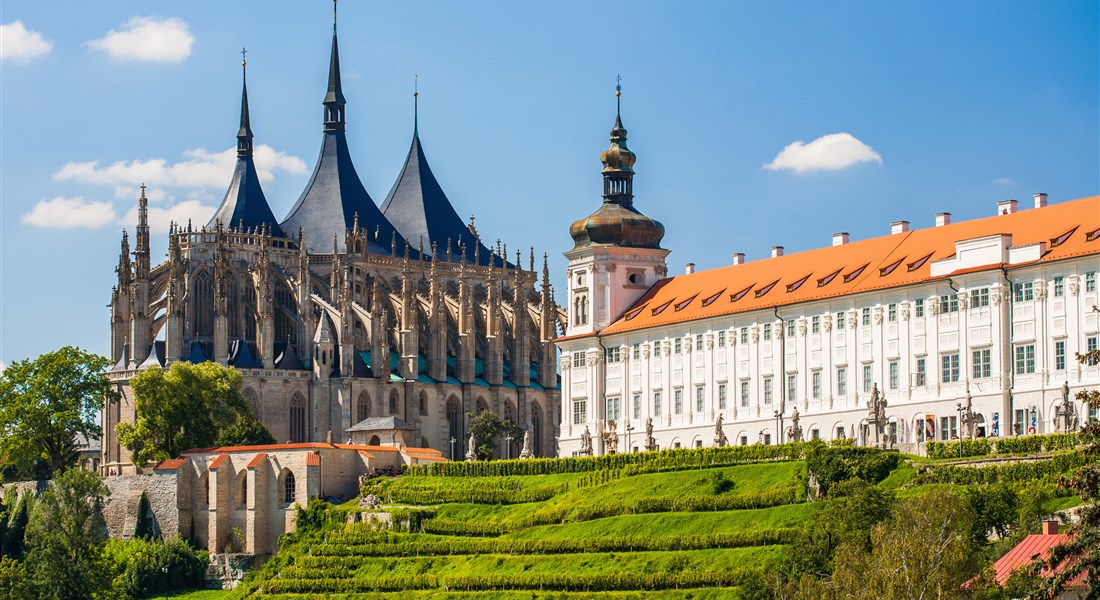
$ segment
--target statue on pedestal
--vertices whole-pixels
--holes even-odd
[[[465,457],[467,461],[476,461],[477,459],[475,438],[473,433],[471,433],[468,440],[468,448]]]
[[[618,443],[617,424],[615,420],[609,420],[606,429],[603,431],[601,436],[605,443],[606,450],[608,454],[614,454],[618,453]]]
[[[580,438],[581,443],[580,452],[581,455],[591,456],[593,453],[591,433],[586,425],[585,429]]]
[[[875,439],[875,446],[885,448],[888,441],[883,438],[883,433],[888,421],[886,414],[887,401],[883,395],[881,395],[875,382],[873,386],[871,399],[868,404],[868,425],[874,431]]]
[[[652,451],[657,449],[657,445],[653,436],[653,428],[652,417],[647,417],[646,424],[646,440],[645,449],[648,451]]]
[[[530,430],[524,429],[523,443],[520,455],[520,459],[527,459],[532,457],[531,442]]]
[[[1061,404],[1055,407],[1055,424],[1056,430],[1060,433],[1069,433],[1077,429],[1078,425],[1078,418],[1076,412],[1076,408],[1070,396],[1068,381],[1064,383],[1061,390],[1062,400]]]
[[[723,447],[728,445],[728,440],[723,428],[723,423],[724,419],[722,413],[720,413],[717,418],[715,425],[715,433],[714,444],[718,447]]]
[[[792,423],[787,429],[786,433],[788,442],[799,442],[803,441],[803,430],[799,423],[800,416],[796,406],[793,410],[792,419]]]
[[[976,437],[977,414],[973,411],[972,398],[969,388],[967,389],[965,409],[961,412],[961,431],[965,432],[966,436],[972,440]]]

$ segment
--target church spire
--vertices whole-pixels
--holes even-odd
[[[253,134],[250,126],[250,122],[247,91],[247,63],[246,58],[247,50],[242,47],[242,96],[241,107],[240,128],[237,135],[238,145],[238,157],[253,156]]]
[[[418,95],[419,97],[418,88],[418,76],[414,74],[414,137],[418,137]]]
[[[628,206],[632,204],[633,196],[632,192],[633,166],[637,157],[627,148],[627,131],[623,126],[621,119],[621,76],[616,76],[616,119],[613,127],[610,132],[611,145],[601,156],[601,161],[605,167],[602,171],[604,179],[604,201]]]
[[[325,119],[324,126],[324,131],[343,131],[345,126],[345,109],[346,101],[342,93],[336,23],[336,12],[337,0],[334,0],[333,20],[333,32],[328,87],[327,93],[323,102]]]
[[[148,277],[150,255],[149,240],[150,235],[148,221],[148,201],[146,195],[146,186],[143,182],[140,187],[141,190],[138,202],[138,220],[136,228],[136,239],[135,256],[137,264],[138,277]]]

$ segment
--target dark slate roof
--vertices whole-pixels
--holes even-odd
[[[286,342],[276,343],[275,351],[276,355],[274,363],[275,368],[279,369],[298,370],[305,369],[301,360],[297,355],[293,346]]]
[[[252,351],[248,342],[243,339],[239,339],[232,342],[230,346],[230,352],[228,358],[228,363],[233,366],[239,368],[262,368],[262,363],[257,359]]]
[[[142,364],[138,366],[139,371],[149,368],[160,368],[164,366],[166,362],[165,357],[165,341],[154,341],[150,346],[149,352]]]
[[[415,430],[416,428],[408,423],[394,416],[384,416],[380,417],[369,417],[347,429],[346,432],[370,431],[405,430]]]
[[[205,355],[201,343],[193,340],[189,354],[186,361],[194,364],[198,364],[209,360]]]
[[[489,265],[490,251],[475,238],[453,207],[439,184],[425,158],[418,133],[414,133],[412,143],[402,170],[382,206],[382,213],[415,247],[422,241],[427,252],[435,242],[439,260],[445,260],[447,245],[450,239],[453,262],[461,259],[460,243],[466,243],[466,260],[473,262],[475,255],[475,243],[481,247],[477,252],[480,264]],[[499,257],[496,264],[501,265]]]
[[[340,251],[344,250],[345,232],[352,227],[357,213],[360,228],[370,232],[371,241],[367,251],[374,254],[391,254],[391,238],[397,231],[382,214],[363,186],[353,165],[344,131],[327,131],[324,135],[321,151],[314,172],[301,196],[281,225],[295,237],[300,228],[305,230],[307,249],[310,253],[331,253],[334,235],[338,239]],[[396,239],[399,249],[404,247],[406,239],[398,233]]]
[[[284,233],[270,207],[259,182],[252,156],[240,156],[237,160],[232,179],[222,203],[207,225],[208,229],[213,227],[218,221],[226,228],[242,227],[247,230],[257,228],[264,224],[269,227],[271,236],[284,237]]]

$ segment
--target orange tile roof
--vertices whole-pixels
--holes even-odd
[[[1004,586],[1013,573],[1028,566],[1036,560],[1049,558],[1049,553],[1052,548],[1061,544],[1068,540],[1069,534],[1031,534],[1026,537],[1018,544],[994,563],[992,567],[994,577],[998,585]],[[1072,589],[1083,586],[1086,573],[1082,573],[1069,582],[1068,587]],[[963,588],[968,589],[974,579],[964,584]],[[1048,576],[1052,573],[1044,568],[1043,575]],[[1063,569],[1067,563],[1063,563],[1057,570]]]
[[[1011,234],[1013,248],[1045,242],[1046,248],[1038,262],[1047,262],[1100,253],[1100,195],[1013,213],[889,235],[672,277],[658,281],[614,322],[599,334],[606,335],[683,322],[909,285],[945,278],[931,276],[931,263],[956,255],[955,242],[999,234]],[[965,271],[1000,269],[1000,263]]]
[[[316,451],[307,454],[306,459],[306,466],[320,466],[320,453]]]
[[[162,461],[155,465],[153,469],[155,471],[172,471],[176,470],[189,460],[187,457],[179,457],[178,458],[168,459]]]
[[[265,453],[258,453],[246,466],[246,468],[252,470],[257,466],[266,458],[267,454]]]
[[[209,465],[209,470],[215,470],[228,459],[228,455],[222,454],[213,460]]]
[[[364,450],[360,450],[359,449],[358,454],[368,459],[374,459],[375,457],[371,454],[368,452]]]

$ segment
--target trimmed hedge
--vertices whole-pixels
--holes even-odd
[[[423,533],[457,536],[484,537],[496,537],[508,531],[506,527],[498,524],[487,522],[471,522],[457,521],[434,518],[422,522],[422,529]]]
[[[450,591],[520,590],[544,590],[584,592],[627,590],[658,590],[684,588],[740,586],[758,576],[758,571],[744,569],[740,570],[642,574],[636,573],[566,574],[485,575],[448,577],[443,581]]]
[[[1076,433],[1056,433],[1050,434],[1000,438],[983,438],[972,440],[962,440],[962,457],[990,456],[1020,454],[1033,454],[1043,452],[1053,452],[1072,449],[1078,446],[1080,442]],[[929,441],[927,445],[928,457],[934,459],[951,459],[960,457],[959,441]]]
[[[438,587],[438,579],[431,575],[420,575],[416,576],[373,578],[321,578],[299,579],[278,578],[267,581],[259,586],[260,592],[264,594],[297,593],[367,592],[396,591],[430,589]]]
[[[437,483],[424,483],[413,480],[399,481],[385,489],[384,494],[390,503],[400,503],[422,505],[446,503],[500,504],[512,504],[538,502],[544,501],[569,490],[568,483],[523,487],[518,480],[510,478],[501,478],[494,481],[458,482],[445,484]]]
[[[944,465],[930,466],[921,478],[924,483],[946,483],[959,485],[1026,482],[1062,476],[1088,463],[1081,453],[1071,453],[1049,459],[1024,462],[1016,462],[975,467],[959,465]]]

